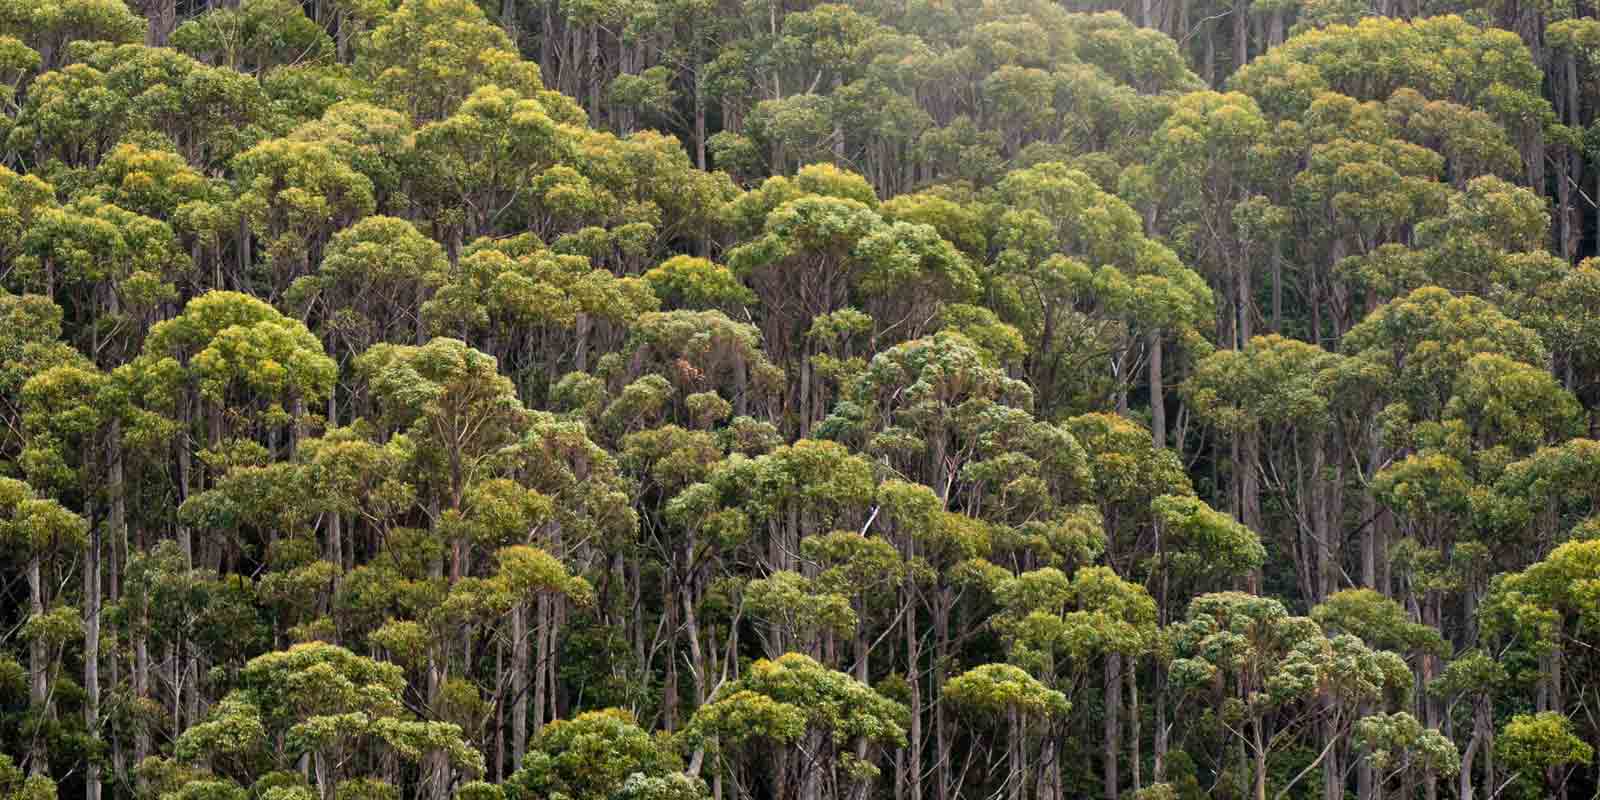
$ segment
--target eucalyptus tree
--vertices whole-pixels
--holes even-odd
[[[240,783],[252,782],[266,770],[286,768],[302,754],[310,757],[313,787],[320,798],[333,798],[337,787],[353,773],[377,774],[384,757],[414,762],[427,754],[442,753],[450,766],[472,773],[483,770],[483,756],[464,741],[459,728],[451,724],[416,719],[402,701],[404,678],[399,666],[371,660],[334,645],[314,641],[253,659],[240,674],[240,686],[222,699],[207,719],[189,727],[175,744],[174,753],[179,760],[237,766],[222,774]],[[434,783],[419,774],[411,784],[421,789]]]
[[[749,780],[764,772],[774,796],[804,800],[820,797],[860,796],[879,773],[871,750],[904,741],[902,722],[905,708],[845,674],[822,667],[809,657],[791,652],[776,659],[756,661],[742,678],[727,683],[692,717],[686,730],[691,737],[715,736],[725,752],[717,754],[716,770],[730,770],[738,791],[749,791]],[[863,741],[869,748],[868,759],[857,760],[851,745]],[[759,768],[752,758],[759,752],[769,752],[775,758]]]

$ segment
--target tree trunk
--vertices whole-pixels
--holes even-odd
[[[1120,654],[1112,653],[1106,657],[1104,668],[1104,687],[1103,790],[1105,800],[1119,800],[1118,756],[1120,744],[1120,691],[1122,680]]]
[[[1166,669],[1158,657],[1154,668],[1155,682],[1155,704],[1153,722],[1155,729],[1153,733],[1153,760],[1152,783],[1164,783],[1166,776],[1166,756],[1168,749],[1168,737],[1166,707]]]
[[[1248,34],[1249,14],[1249,4],[1244,0],[1235,0],[1232,16],[1233,26],[1232,36],[1233,40],[1233,58],[1232,71],[1236,71],[1248,62],[1249,44]]]
[[[1239,459],[1236,465],[1235,479],[1239,482],[1239,520],[1246,527],[1264,539],[1266,534],[1262,517],[1260,493],[1260,446],[1258,433],[1253,429],[1239,435],[1238,440]]]
[[[587,313],[578,313],[576,317],[576,322],[574,332],[576,343],[574,362],[574,368],[581,372],[588,370],[588,342],[591,326],[591,320]]]
[[[1473,800],[1474,794],[1472,775],[1474,760],[1481,743],[1479,732],[1475,730],[1461,757],[1460,770],[1458,774],[1458,800]]]
[[[1163,344],[1160,332],[1153,330],[1146,334],[1146,341],[1149,354],[1148,367],[1150,390],[1151,427],[1153,444],[1158,449],[1166,447],[1167,438],[1164,394],[1162,354]]]
[[[680,692],[679,688],[677,634],[680,625],[678,605],[673,601],[677,590],[670,576],[664,583],[662,601],[666,618],[664,651],[666,666],[662,688],[662,697],[664,724],[665,730],[676,730],[678,726]]]
[[[554,55],[558,46],[555,28],[555,19],[554,12],[555,0],[545,0],[541,4],[543,14],[540,35],[540,47],[539,62],[541,74],[541,80],[547,88],[559,89],[554,73]]]
[[[148,700],[150,680],[150,659],[147,638],[145,632],[149,627],[148,602],[141,602],[140,613],[141,619],[138,625],[138,631],[134,637],[134,654],[133,693],[136,698]],[[151,742],[148,724],[135,727],[134,744],[134,763],[139,764],[151,751]],[[140,778],[139,785],[143,786],[144,781]]]
[[[547,659],[549,648],[549,627],[548,623],[550,598],[546,595],[540,595],[537,607],[534,660],[533,732],[536,733],[542,729],[545,721],[545,709],[547,709],[549,688],[547,684]]]
[[[1266,781],[1267,773],[1266,740],[1263,729],[1264,723],[1262,716],[1253,717],[1252,728],[1254,759],[1255,765],[1253,794],[1254,800],[1266,800]]]
[[[906,670],[910,703],[908,748],[909,796],[913,800],[921,800],[925,797],[922,786],[923,714],[920,684],[920,654],[915,609],[909,607],[902,622],[906,652]],[[916,603],[908,579],[902,602],[908,604]]]
[[[940,587],[935,598],[935,645],[932,694],[933,698],[942,698],[944,686],[944,665],[948,663],[950,637],[949,620],[950,587]],[[938,781],[938,800],[949,800],[952,788],[950,760],[946,757],[950,752],[946,718],[941,700],[935,699],[933,705],[936,743],[935,747]]]
[[[192,426],[191,415],[194,401],[191,397],[182,403],[181,418],[176,444],[176,456],[178,468],[178,484],[177,501],[179,506],[187,500],[191,485],[192,458],[191,431]],[[194,560],[193,540],[190,528],[180,522],[177,526],[177,537],[180,549],[183,554],[186,568],[192,568]]]
[[[526,603],[517,603],[512,612],[512,656],[510,692],[512,703],[512,771],[520,770],[526,749],[527,731],[529,644],[526,623],[527,608]]]
[[[1021,800],[1027,779],[1022,750],[1023,728],[1019,711],[1015,704],[1009,704],[1008,709],[1008,739],[1007,743],[1008,765],[1006,788],[1008,800]]]
[[[40,718],[48,717],[48,656],[43,638],[35,637],[29,643],[30,706]],[[27,569],[30,598],[30,614],[35,617],[41,616],[45,611],[40,558],[36,554],[30,556]],[[28,756],[30,776],[41,776],[47,773],[47,755],[43,736],[32,736]]]
[[[515,0],[502,0],[500,13],[502,26],[513,45],[520,49],[518,23],[516,11],[517,5]]]
[[[1133,792],[1138,793],[1143,789],[1141,754],[1141,712],[1138,696],[1138,673],[1136,660],[1130,657],[1127,667],[1124,671],[1129,706],[1128,711],[1129,744],[1131,749],[1130,772]]]
[[[89,735],[96,740],[100,740],[99,715],[100,698],[99,661],[99,643],[101,627],[101,558],[102,534],[100,526],[92,525],[85,554],[83,600],[84,628],[84,688],[86,692],[84,711],[85,724]],[[101,771],[98,759],[90,758],[86,766],[85,783],[85,800],[99,800],[101,793]]]
[[[176,27],[176,0],[154,0],[149,12],[149,22],[146,34],[146,44],[151,47],[164,47],[168,45],[171,35]]]
[[[601,28],[597,25],[592,25],[588,31],[589,37],[588,66],[587,76],[588,80],[588,100],[589,124],[597,128],[601,127],[600,116],[600,91],[602,81],[601,77],[600,50]]]
[[[1328,798],[1343,798],[1345,793],[1344,775],[1340,756],[1341,747],[1338,741],[1341,735],[1332,697],[1325,695],[1319,700],[1323,714],[1321,738],[1326,751],[1322,768],[1324,788],[1323,797]]]

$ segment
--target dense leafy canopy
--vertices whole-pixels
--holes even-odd
[[[707,0],[0,0],[0,561],[0,800],[761,800],[1578,798],[1600,789],[1600,245],[1600,21],[1584,3],[1141,0],[1135,2]]]

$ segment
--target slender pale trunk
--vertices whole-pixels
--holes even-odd
[[[494,727],[492,772],[486,780],[495,783],[502,783],[509,774],[505,768],[506,744],[506,724],[505,720],[506,694],[503,681],[506,674],[505,667],[505,645],[503,640],[497,639],[495,643],[495,658],[494,673],[499,687],[494,694]]]
[[[1363,514],[1366,524],[1362,534],[1362,579],[1364,585],[1388,597],[1389,593],[1387,581],[1383,580],[1381,565],[1386,557],[1387,543],[1384,534],[1384,510],[1377,501],[1376,493],[1371,486],[1371,480],[1375,477],[1384,457],[1383,446],[1377,429],[1374,425],[1368,433],[1369,464],[1367,470],[1368,485],[1363,488]]]
[[[1238,317],[1237,328],[1239,335],[1239,344],[1241,348],[1247,345],[1253,336],[1254,310],[1251,268],[1247,262],[1242,262],[1237,272],[1236,281],[1236,304]]]
[[[541,595],[538,601],[536,621],[535,648],[534,690],[533,705],[535,713],[533,727],[535,733],[542,729],[545,719],[545,712],[548,694],[546,661],[549,648],[548,638],[549,596]]]
[[[1138,696],[1136,661],[1130,657],[1128,667],[1124,672],[1129,704],[1128,722],[1131,753],[1130,766],[1132,789],[1136,794],[1143,789],[1141,754],[1141,713]]]
[[[1362,749],[1361,760],[1357,773],[1357,794],[1358,800],[1372,800],[1378,796],[1378,790],[1376,786],[1374,770],[1368,761],[1365,749]]]
[[[695,72],[694,83],[694,128],[696,168],[703,171],[707,169],[707,113],[704,82],[705,65],[698,65]]]
[[[1027,780],[1027,771],[1024,766],[1023,749],[1023,726],[1018,708],[1014,703],[1008,706],[1008,770],[1006,783],[1008,800],[1022,800],[1023,790]]]
[[[1272,247],[1270,260],[1272,275],[1272,306],[1271,310],[1272,318],[1271,324],[1272,332],[1282,334],[1283,284],[1282,271],[1283,264],[1282,245],[1275,242]]]
[[[100,681],[99,676],[101,617],[101,560],[102,532],[99,525],[91,526],[88,544],[85,552],[83,602],[84,626],[84,686],[86,693],[84,712],[85,723],[89,735],[99,740]],[[86,767],[85,780],[85,800],[99,800],[101,793],[101,769],[97,759],[90,758]]]
[[[843,163],[845,156],[845,130],[841,120],[836,117],[833,133],[832,152],[836,163]],[[842,77],[836,73],[833,78],[833,88],[836,93],[842,84]]]
[[[589,123],[594,126],[599,127],[600,123],[600,90],[602,80],[601,76],[600,47],[601,29],[598,25],[590,26],[588,42],[589,46],[588,57],[588,99]]]
[[[557,39],[555,29],[555,17],[554,12],[555,0],[545,0],[541,5],[543,14],[540,35],[541,39],[539,61],[542,81],[547,88],[559,88],[554,75],[554,55],[557,48]]]
[[[1253,717],[1252,731],[1255,768],[1254,773],[1254,788],[1253,795],[1256,800],[1266,800],[1266,782],[1267,764],[1265,744],[1266,738],[1263,731],[1264,723],[1262,716]]]
[[[1469,742],[1462,755],[1458,777],[1458,800],[1474,800],[1474,791],[1472,776],[1474,761],[1481,743],[1479,732],[1475,729]]]
[[[697,610],[697,570],[692,569],[685,580],[680,598],[685,622],[685,631],[694,668],[692,678],[696,708],[705,703],[708,698],[708,682],[712,666],[708,657],[707,648],[702,646]],[[684,549],[685,563],[692,565],[696,548],[696,537],[691,533],[687,538]]]
[[[920,665],[919,640],[915,622],[917,617],[913,609],[908,609],[902,625],[905,641],[910,704],[908,749],[909,797],[920,800],[924,797],[922,782],[923,719],[922,699],[920,685]],[[904,602],[909,604],[916,602],[909,588],[905,591]]]
[[[798,405],[799,421],[799,438],[809,438],[812,420],[811,399],[812,394],[811,347],[807,342],[801,355]]]
[[[588,370],[588,360],[589,338],[592,322],[588,314],[581,313],[576,315],[574,334],[576,342],[574,365],[576,370],[581,372]]]
[[[252,261],[252,233],[248,218],[241,215],[238,232],[239,239],[238,244],[237,260],[239,272],[237,280],[242,282],[248,280]]]
[[[1149,353],[1148,370],[1150,390],[1151,430],[1153,443],[1156,448],[1165,448],[1167,439],[1162,356],[1163,342],[1159,331],[1152,330],[1146,334],[1147,349]]]
[[[328,756],[318,749],[313,755],[313,766],[317,781],[320,800],[332,800],[334,793],[334,779],[332,775]]]
[[[146,42],[149,47],[164,47],[168,44],[170,37],[176,26],[176,0],[155,0],[149,14],[149,22],[146,35]]]
[[[1581,186],[1584,158],[1580,148],[1568,147],[1568,174],[1563,176],[1562,187],[1565,192],[1562,206],[1563,254],[1570,262],[1576,254],[1581,232],[1581,223],[1574,227],[1575,205],[1571,200],[1572,188]],[[1575,53],[1568,50],[1564,65],[1566,79],[1568,124],[1576,129],[1581,129],[1581,113],[1579,105],[1579,82]]]
[[[1165,781],[1166,773],[1166,756],[1168,749],[1168,737],[1165,689],[1165,668],[1158,657],[1154,668],[1155,682],[1155,702],[1154,715],[1152,783],[1161,783]]]
[[[513,639],[510,694],[512,701],[512,766],[513,772],[521,768],[527,741],[527,727],[529,644],[526,623],[527,608],[525,603],[518,603],[512,611],[512,635]]]
[[[1105,800],[1119,800],[1119,780],[1118,757],[1120,745],[1120,691],[1122,683],[1121,666],[1121,654],[1111,653],[1106,658],[1104,668],[1104,727],[1103,750],[1103,784]]]
[[[1207,84],[1214,87],[1218,85],[1216,63],[1216,25],[1212,20],[1200,23],[1204,29],[1203,38],[1202,77]]]
[[[327,558],[335,567],[333,583],[336,592],[345,570],[344,559],[344,536],[342,515],[337,511],[332,511],[328,513],[327,527],[328,533]]]
[[[193,405],[193,397],[183,403],[182,418],[176,444],[178,468],[178,505],[187,500],[191,485],[192,458],[191,433],[191,416]],[[177,537],[180,549],[184,557],[185,568],[192,568],[194,560],[193,538],[189,527],[180,522],[177,527]]]
[[[1320,700],[1323,710],[1322,739],[1326,752],[1322,768],[1325,798],[1341,798],[1345,795],[1344,774],[1341,765],[1338,723],[1331,697],[1323,696]]]
[[[40,717],[48,717],[48,683],[47,679],[48,659],[45,642],[39,637],[34,637],[30,642],[29,672],[30,676],[30,705]],[[43,591],[41,559],[35,554],[30,557],[27,569],[30,594],[30,612],[35,617],[41,616],[45,611]],[[47,754],[43,736],[34,736],[29,738],[32,744],[29,754],[29,776],[41,776],[47,773]]]
[[[668,730],[676,730],[678,722],[680,694],[680,682],[678,668],[677,632],[679,628],[678,605],[672,601],[676,590],[669,576],[664,588],[662,600],[666,618],[666,640],[664,650],[666,666],[662,689],[664,726]]]
[[[547,636],[549,680],[551,694],[550,719],[564,718],[570,715],[567,695],[560,691],[561,685],[559,681],[560,667],[560,633],[567,621],[567,607],[564,596],[554,594],[551,598],[551,613],[548,625],[549,629]],[[559,539],[555,544],[559,550]]]
[[[502,0],[500,15],[502,25],[508,37],[514,45],[518,45],[519,33],[516,6],[515,0]]]
[[[335,25],[336,31],[335,35],[336,41],[336,59],[340,64],[350,64],[352,37],[357,23],[351,19],[346,12],[338,11]]]
[[[184,677],[181,667],[182,653],[179,643],[168,642],[166,649],[166,663],[170,669],[171,679],[171,717],[174,738],[184,730],[182,715],[182,696]]]
[[[1562,259],[1570,263],[1573,259],[1573,237],[1571,213],[1571,181],[1573,160],[1563,152],[1556,161],[1557,205],[1556,233],[1558,245]]]
[[[146,632],[149,628],[148,603],[142,599],[140,605],[141,620],[138,624],[138,632],[134,638],[134,657],[133,688],[135,697],[142,699],[149,699],[150,669],[151,665]],[[135,764],[141,763],[151,752],[151,739],[148,725],[141,725],[135,727],[133,759]],[[141,777],[138,784],[142,786],[144,782]]]
[[[935,645],[932,695],[936,698],[943,698],[944,685],[943,666],[948,663],[950,642],[949,619],[949,610],[951,602],[951,591],[949,587],[939,587],[935,601]],[[939,800],[949,800],[952,788],[952,766],[947,756],[950,752],[948,724],[942,703],[936,699],[933,705],[938,783],[937,789]]]
[[[1261,508],[1259,468],[1260,458],[1259,434],[1253,428],[1237,436],[1235,449],[1239,456],[1236,468],[1236,479],[1238,483],[1239,520],[1246,527],[1264,538],[1265,534]],[[1253,589],[1260,584],[1259,568],[1252,573]]]
[[[1481,735],[1483,743],[1483,785],[1492,791],[1497,784],[1497,777],[1494,758],[1495,736],[1492,719],[1492,710],[1489,699],[1486,697],[1481,699],[1475,711],[1474,724],[1476,732]]]

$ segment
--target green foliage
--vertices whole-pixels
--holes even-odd
[[[222,757],[244,758],[254,752],[265,751],[275,765],[286,766],[301,753],[313,754],[328,772],[318,771],[323,780],[339,781],[339,762],[366,745],[380,742],[405,760],[416,761],[436,752],[460,768],[481,773],[484,760],[453,724],[415,719],[400,700],[406,682],[400,667],[359,656],[339,647],[313,641],[252,659],[239,674],[240,687],[228,695],[205,721],[188,729],[175,747],[180,759],[191,762]]]
[[[1509,767],[1524,776],[1524,783],[1538,783],[1540,777],[1556,769],[1590,763],[1594,756],[1594,748],[1574,735],[1570,720],[1555,712],[1543,712],[1533,715],[1517,715],[1509,721],[1496,739],[1496,754],[1507,763]]]
[[[715,736],[735,745],[759,742],[792,746],[811,730],[822,734],[844,753],[844,745],[859,739],[889,745],[904,742],[904,707],[841,672],[830,670],[805,655],[790,653],[771,661],[761,660],[751,666],[745,678],[724,685],[711,700],[696,713],[687,730],[691,737]]]
[[[393,800],[1028,797],[1590,796],[1596,785],[1592,704],[1600,605],[1600,287],[1592,197],[1600,154],[1600,25],[1582,4],[1114,3],[1088,11],[1042,0],[935,3],[617,2],[0,0],[0,553],[11,576],[0,618],[0,799]]]
[[[959,708],[980,717],[995,718],[1016,711],[1039,717],[1057,717],[1065,715],[1070,706],[1062,692],[1049,689],[1019,668],[1003,664],[990,664],[980,666],[950,680],[944,687],[944,694]]]
[[[532,742],[523,767],[510,778],[507,788],[510,797],[548,797],[553,798],[612,797],[624,792],[625,785],[651,779],[665,782],[680,766],[669,742],[653,737],[639,727],[629,713],[619,708],[583,713],[570,720],[556,721],[545,727]],[[667,783],[657,787],[637,786],[633,791],[650,797],[653,792],[668,792]]]
[[[1355,739],[1370,750],[1369,758],[1381,779],[1387,780],[1407,772],[1435,769],[1446,775],[1451,775],[1460,769],[1460,759],[1454,744],[1435,730],[1425,728],[1410,714],[1400,713],[1364,717],[1356,724]]]

